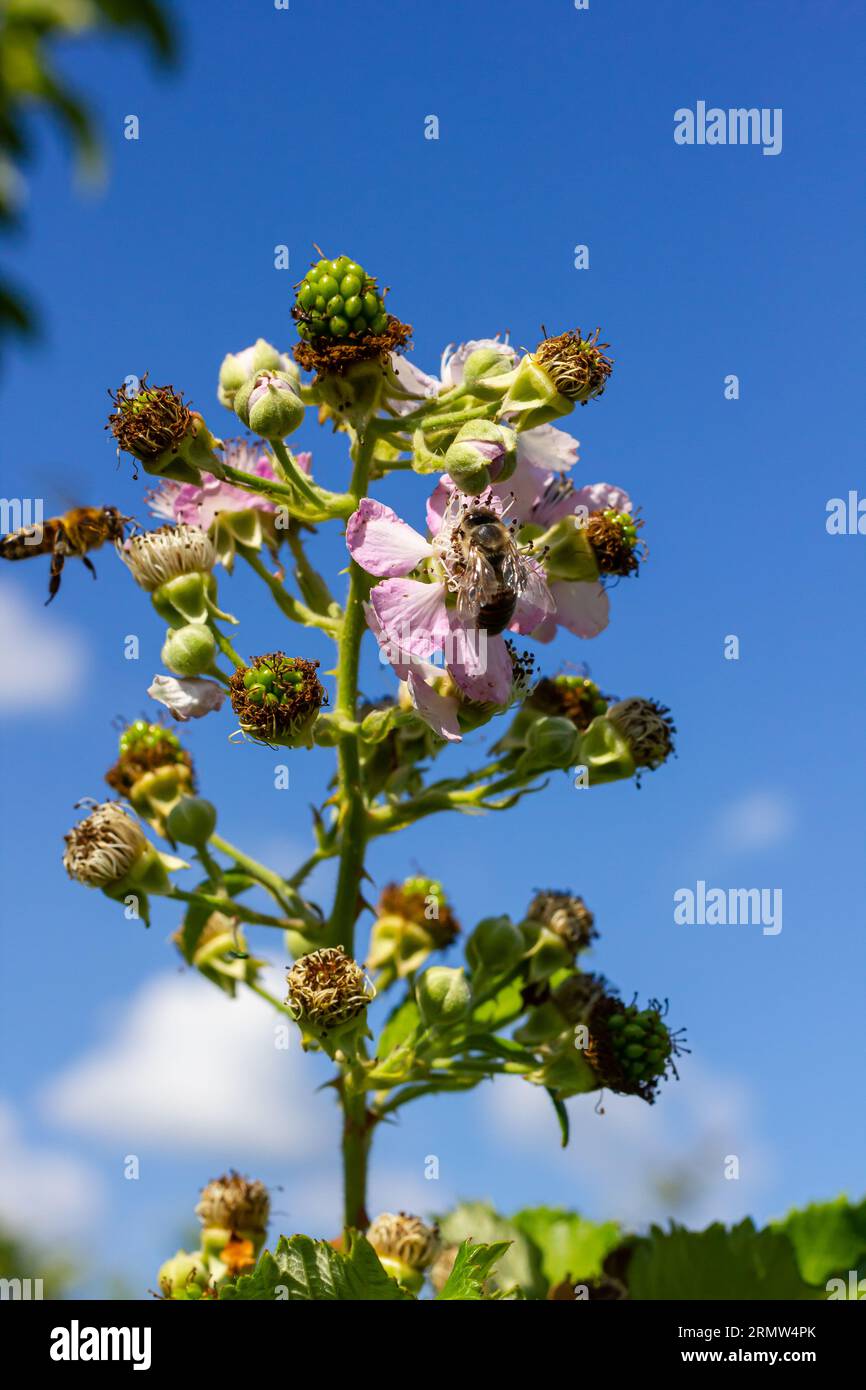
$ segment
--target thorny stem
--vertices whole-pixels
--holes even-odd
[[[363,874],[367,823],[366,799],[362,787],[358,732],[343,730],[338,741],[339,869],[328,933],[329,943],[342,946],[348,955],[354,955],[354,929],[360,903],[360,887]],[[366,1180],[372,1121],[367,1112],[365,1089],[354,1090],[349,1073],[344,1070],[339,1089],[343,1113],[344,1218],[347,1226],[363,1229],[368,1224],[365,1206]],[[352,560],[347,600],[338,655],[335,713],[348,721],[355,722],[361,639],[366,629],[363,605],[369,590],[369,576]],[[355,437],[352,446],[353,470],[350,489],[355,505],[367,492],[370,462],[375,445],[375,435],[371,428],[365,438]]]

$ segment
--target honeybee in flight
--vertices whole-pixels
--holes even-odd
[[[542,574],[520,551],[514,541],[511,530],[493,508],[478,504],[467,507],[452,531],[452,544],[458,555],[457,614],[464,621],[477,622],[479,628],[493,635],[502,633],[512,620],[519,598],[548,614],[554,610],[555,604]]]
[[[79,557],[95,578],[97,573],[87,554],[108,542],[123,541],[127,525],[134,519],[120,513],[115,506],[74,508],[63,515],[21,527],[0,539],[0,558],[14,561],[47,554],[51,556],[48,605],[60,589],[62,571],[66,558]]]

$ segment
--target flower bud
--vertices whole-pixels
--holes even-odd
[[[289,357],[281,353],[263,338],[259,338],[253,345],[237,354],[227,354],[223,360],[219,373],[218,400],[229,409],[233,409],[235,395],[252,375],[262,371],[287,372],[295,382],[298,378],[297,369]]]
[[[526,745],[517,765],[519,771],[525,774],[533,774],[555,769],[564,769],[573,765],[579,743],[579,735],[570,719],[560,716],[549,716],[543,715],[531,722],[526,732]]]
[[[118,762],[104,775],[108,785],[130,802],[136,811],[161,835],[165,833],[165,818],[180,797],[196,789],[191,757],[181,746],[177,736],[161,725],[138,720],[124,730],[120,737]]]
[[[229,685],[232,707],[238,716],[241,730],[251,739],[263,743],[313,747],[312,728],[321,706],[327,702],[327,694],[315,675],[320,662],[288,657],[281,651],[256,657],[249,666],[238,668],[230,679]]]
[[[169,838],[173,841],[194,846],[205,845],[215,830],[217,816],[216,809],[210,801],[199,797],[185,796],[179,800],[168,815],[166,826]]]
[[[220,444],[209,431],[201,415],[190,410],[172,387],[148,386],[146,374],[133,392],[124,383],[115,394],[109,393],[115,407],[106,426],[118,441],[118,449],[126,451],[141,462],[148,473],[186,483],[198,483],[202,471],[221,476],[221,462],[216,452]]]
[[[514,471],[517,459],[515,433],[506,427],[484,419],[466,422],[459,430],[444,457],[444,466],[458,488],[465,493],[478,495],[493,482],[505,482]]]
[[[526,949],[523,936],[518,928],[507,915],[484,918],[477,925],[466,943],[466,958],[474,976],[496,977],[507,974],[521,959]]]
[[[212,668],[216,655],[216,642],[211,629],[201,622],[184,625],[179,628],[169,630],[161,652],[161,659],[171,672],[182,677],[195,677]]]
[[[423,1022],[429,1028],[446,1026],[456,1022],[466,1015],[471,1005],[471,991],[463,969],[438,966],[431,966],[416,981],[416,999]]]
[[[301,956],[287,972],[288,991],[287,1004],[304,1029],[319,1037],[336,1038],[362,1021],[374,993],[361,967],[338,946],[319,949]]]
[[[439,1234],[437,1226],[428,1226],[418,1217],[402,1212],[395,1214],[385,1212],[376,1217],[367,1229],[366,1237],[375,1250],[387,1273],[413,1292],[417,1292],[423,1282],[423,1273],[435,1260],[439,1251]]]
[[[207,1296],[207,1292],[210,1288],[210,1275],[206,1257],[201,1250],[191,1254],[179,1249],[175,1256],[164,1262],[158,1273],[158,1284],[163,1297],[170,1300],[195,1301]]]
[[[478,399],[493,400],[501,398],[505,393],[514,369],[511,352],[503,349],[503,344],[477,348],[468,355],[463,365],[463,385],[471,389],[471,394]]]
[[[244,424],[262,437],[271,440],[281,440],[298,428],[304,417],[304,406],[296,392],[294,379],[286,372],[263,371],[253,375],[237,391],[234,398],[235,412]]]

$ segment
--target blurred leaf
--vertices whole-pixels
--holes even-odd
[[[485,1297],[484,1284],[490,1277],[494,1268],[509,1249],[506,1241],[488,1245],[475,1245],[465,1240],[460,1247],[451,1273],[446,1283],[437,1296],[437,1301],[480,1300]]]
[[[420,1015],[414,998],[409,997],[396,1007],[389,1015],[376,1046],[376,1054],[382,1061],[397,1047],[405,1041],[420,1024]]]
[[[273,1255],[265,1250],[253,1273],[221,1288],[220,1300],[315,1301],[412,1301],[412,1296],[387,1275],[370,1243],[360,1233],[351,1233],[349,1253],[343,1253],[324,1241],[316,1241],[304,1235],[281,1236]]]
[[[512,1218],[515,1227],[534,1243],[540,1252],[542,1268],[548,1286],[553,1286],[568,1280],[573,1283],[590,1281],[601,1278],[604,1258],[621,1243],[623,1237],[617,1222],[596,1224],[575,1213],[553,1208],[539,1207],[520,1211]]]
[[[793,1245],[801,1275],[808,1283],[824,1286],[829,1277],[857,1270],[866,1257],[866,1201],[856,1206],[850,1204],[845,1197],[839,1197],[836,1201],[811,1205],[801,1210],[794,1210],[783,1220],[772,1224],[771,1230],[785,1233]]]
[[[798,1269],[794,1249],[786,1234],[768,1229],[757,1231],[750,1219],[729,1230],[717,1222],[702,1232],[691,1232],[675,1226],[669,1232],[653,1226],[649,1236],[636,1241],[627,1274],[629,1297],[636,1300],[788,1300],[805,1301],[825,1298],[825,1292],[805,1284]]]

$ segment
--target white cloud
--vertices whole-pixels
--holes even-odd
[[[0,713],[27,712],[68,705],[82,688],[87,656],[86,642],[82,634],[49,615],[16,588],[4,585],[0,598],[0,650],[3,658],[0,664]]]
[[[91,1052],[74,1061],[45,1087],[41,1099],[42,1112],[52,1121],[118,1143],[126,1153],[224,1151],[228,1162],[246,1162],[248,1157],[309,1158],[334,1134],[333,1103],[328,1095],[315,1094],[320,1072],[301,1051],[296,1028],[290,1025],[288,1049],[275,1047],[275,1026],[287,1021],[249,992],[242,989],[234,1001],[198,975],[183,973],[152,978],[126,1006],[115,1031]],[[266,984],[278,997],[285,986],[275,971]]]
[[[549,1100],[543,1090],[519,1081],[509,1085],[498,1082],[484,1093],[493,1125],[517,1154],[522,1150],[560,1174],[573,1174],[581,1189],[573,1204],[586,1210],[588,1193],[594,1218],[617,1218],[633,1229],[674,1216],[697,1227],[715,1220],[733,1221],[749,1214],[767,1176],[767,1156],[752,1127],[748,1092],[738,1081],[709,1074],[688,1057],[682,1068],[682,1080],[663,1084],[657,1103],[651,1107],[637,1098],[604,1094],[603,1113],[595,1113],[596,1096],[577,1097],[568,1102],[572,1136],[567,1150],[555,1150],[558,1133]],[[739,1159],[739,1179],[725,1178],[725,1164],[730,1155]]]
[[[712,830],[714,841],[727,851],[763,850],[784,842],[793,832],[796,820],[794,807],[788,798],[777,792],[759,790],[752,792],[723,808],[716,819]]]
[[[0,1222],[5,1230],[37,1242],[50,1242],[52,1247],[91,1226],[102,1205],[103,1192],[99,1175],[85,1163],[61,1151],[31,1146],[23,1136],[15,1113],[6,1102],[0,1102]]]

